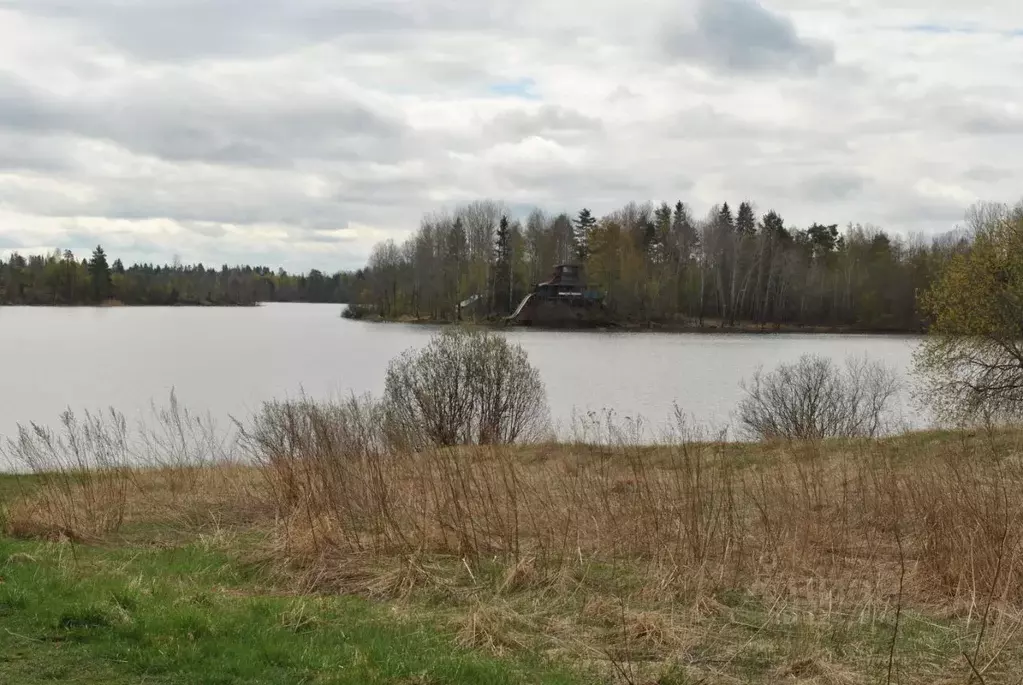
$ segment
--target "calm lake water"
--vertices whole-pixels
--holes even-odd
[[[314,398],[382,391],[386,363],[405,349],[424,345],[436,329],[422,326],[352,322],[341,319],[339,305],[271,304],[256,308],[0,308],[0,436],[13,434],[18,423],[38,422],[52,425],[66,407],[74,410],[116,408],[132,418],[155,402],[165,404],[173,388],[183,405],[228,421],[230,416],[244,417],[266,399],[294,397],[304,392]],[[614,411],[618,419],[642,417],[649,435],[659,432],[671,415],[674,402],[696,423],[710,430],[726,427],[741,396],[739,384],[761,365],[768,369],[806,353],[826,354],[841,362],[847,355],[866,353],[905,372],[919,338],[908,336],[767,335],[563,332],[515,330],[506,335],[524,347],[546,383],[552,414],[566,436],[571,434],[573,420],[589,411]],[[925,422],[904,397],[899,413],[915,427]]]

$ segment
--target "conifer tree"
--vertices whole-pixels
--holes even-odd
[[[494,272],[495,276],[494,299],[497,311],[503,313],[510,313],[512,305],[512,274],[511,231],[507,216],[502,216],[496,235],[495,254],[496,262]]]
[[[589,255],[589,241],[590,235],[597,222],[588,208],[583,208],[579,213],[578,217],[575,222],[574,231],[574,239],[576,251],[576,257],[580,263],[584,263]]]
[[[88,263],[88,271],[90,275],[92,287],[92,297],[95,302],[100,303],[105,301],[110,298],[112,291],[111,273],[105,253],[101,246],[97,246],[92,255],[91,259]]]

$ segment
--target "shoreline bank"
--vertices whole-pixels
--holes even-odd
[[[449,321],[412,317],[388,318],[377,316],[343,317],[353,321],[359,321],[376,324],[408,324],[429,327],[463,326],[499,330],[578,331],[604,333],[724,334],[765,335],[797,334],[914,337],[926,335],[924,330],[900,330],[865,328],[850,326],[775,324],[700,325],[677,323],[651,323],[617,322],[606,325],[531,325],[513,324],[502,321]]]

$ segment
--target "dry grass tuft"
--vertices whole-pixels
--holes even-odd
[[[476,602],[466,610],[459,622],[458,640],[461,645],[485,650],[497,656],[503,656],[509,651],[530,649],[538,628],[510,605],[498,602]]]

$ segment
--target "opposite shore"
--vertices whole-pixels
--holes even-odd
[[[435,327],[462,326],[492,329],[563,330],[602,332],[654,332],[684,334],[754,334],[761,335],[784,334],[857,335],[916,336],[925,334],[923,329],[910,330],[864,327],[839,324],[832,325],[738,322],[734,325],[715,320],[705,320],[702,325],[698,322],[655,322],[615,321],[598,324],[582,324],[566,325],[538,324],[526,325],[510,323],[503,319],[497,318],[463,321],[408,316],[388,317],[368,313],[352,314],[348,308],[343,314],[344,318],[378,324],[410,324]]]

